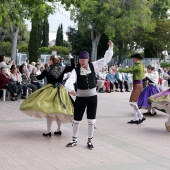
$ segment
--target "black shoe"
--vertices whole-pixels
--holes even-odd
[[[130,92],[132,91],[126,90],[126,92]]]
[[[111,93],[111,91],[106,91],[106,93]]]
[[[87,148],[91,150],[94,148],[94,147],[91,141],[88,141],[87,144]]]
[[[150,116],[155,116],[157,113],[156,112],[152,114],[151,112],[145,112],[147,113],[143,113],[143,115]]]
[[[143,118],[139,120],[139,124],[146,120],[146,118],[144,116]]]
[[[11,101],[15,101],[15,98],[13,97],[12,96]]]
[[[146,112],[144,113],[143,114],[143,115],[147,115],[150,116],[151,114],[151,112]]]
[[[75,140],[73,140],[73,141],[67,144],[66,147],[72,147],[77,145],[77,141]]]
[[[26,99],[26,96],[21,96],[21,99]]]
[[[101,90],[103,91],[99,91],[99,93],[105,93],[105,91]]]
[[[154,112],[152,115],[152,112],[150,116],[154,116],[157,115],[157,112]]]
[[[122,89],[120,92],[124,92]]]
[[[133,124],[139,124],[141,122],[138,120],[135,121],[133,120],[130,121],[126,123]]]
[[[43,136],[49,137],[47,136],[51,137],[51,132],[47,133],[43,133]]]
[[[61,131],[57,131],[59,132],[55,131],[54,134],[55,135],[61,135],[63,133]]]

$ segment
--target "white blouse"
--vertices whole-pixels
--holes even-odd
[[[11,80],[16,82],[16,81],[21,83],[22,79],[21,74],[17,73],[16,77],[14,74],[12,74],[10,75],[11,79]]]

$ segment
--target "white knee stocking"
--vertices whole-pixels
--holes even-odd
[[[80,125],[80,121],[73,120],[73,137],[76,138],[78,137],[78,133]]]
[[[57,115],[56,117],[56,122],[58,127],[57,128],[57,132],[61,131],[61,122],[59,118],[58,117]]]
[[[136,110],[138,114],[139,119],[142,119],[143,117],[143,116],[140,109],[138,107],[137,103],[134,103],[134,107]]]
[[[47,133],[50,133],[51,131],[52,119],[53,118],[47,115],[46,117],[47,123]]]
[[[88,137],[89,139],[93,138],[94,130],[95,123],[95,119],[87,119],[88,121]]]
[[[133,118],[134,121],[139,120],[137,111],[136,110],[132,105],[134,112],[134,120]]]

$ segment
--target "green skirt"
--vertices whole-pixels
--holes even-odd
[[[68,93],[63,85],[62,85],[59,90],[58,87],[54,88],[52,84],[47,84],[38,90],[33,93],[26,99],[24,101],[21,105],[20,108],[21,111],[31,116],[33,116],[39,118],[46,117],[47,115],[55,118],[57,116],[61,121],[62,122],[67,122],[71,121],[73,116],[74,110],[71,100]]]

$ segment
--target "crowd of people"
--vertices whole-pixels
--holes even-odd
[[[14,62],[8,61],[10,62],[6,63],[6,59],[4,55],[0,55],[0,89],[7,89],[11,95],[11,100],[13,101],[18,100],[18,96],[20,95],[22,99],[26,99],[29,93],[33,92],[42,87],[47,83],[46,78],[39,80],[37,79],[37,75],[39,75],[47,68],[49,64],[47,63],[43,64],[39,62],[35,63],[36,62],[29,63],[29,60],[26,60],[26,62],[19,66],[14,65]],[[125,73],[119,72],[120,65],[114,65],[110,67],[109,68],[107,64],[96,74],[96,82],[97,80],[96,86],[97,92],[101,93],[122,92],[129,92],[132,90],[133,86],[133,74],[131,73]],[[158,70],[154,69],[154,70],[158,77],[158,83],[157,83],[162,89],[162,86],[166,85],[170,86],[170,68],[161,68],[159,62],[158,64]],[[65,67],[64,58],[60,58],[60,66],[61,66]],[[64,75],[63,81],[65,81],[70,75],[70,73],[68,73]],[[144,77],[142,78],[146,78],[147,71],[147,67],[145,67],[144,70]],[[145,87],[147,82],[143,82],[143,87]],[[125,68],[127,69],[130,67],[126,66]]]
[[[25,60],[27,61],[21,65],[15,65],[13,61],[8,61],[10,62],[6,63],[6,58],[4,55],[0,55],[0,89],[7,89],[10,94],[11,98],[9,98],[13,101],[18,100],[19,95],[22,99],[26,99],[29,94],[36,91],[37,90],[44,86],[47,82],[46,78],[42,79],[43,80],[38,80],[37,77],[39,75],[49,66],[49,63],[43,64],[39,62],[35,63],[36,62],[29,63],[29,60]],[[62,59],[61,57],[59,64],[64,67],[65,66],[63,57]],[[1,96],[2,98],[2,93]]]

